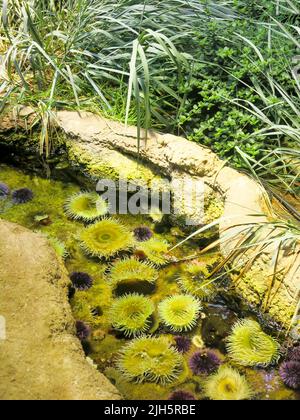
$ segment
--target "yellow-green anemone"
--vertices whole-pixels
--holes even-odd
[[[208,397],[212,400],[246,400],[250,399],[254,395],[244,376],[240,375],[238,371],[229,367],[223,366],[219,368],[218,372],[210,376],[207,380],[204,386],[204,390],[207,397]]]
[[[143,253],[148,260],[158,266],[160,266],[166,263],[167,261],[166,255],[168,251],[170,245],[166,242],[155,238],[153,238],[148,241],[138,243],[137,247],[137,251]]]
[[[182,371],[183,365],[183,358],[175,348],[171,346],[168,340],[164,337],[141,337],[133,340],[122,349],[118,363],[118,369],[120,370],[127,380],[133,380],[137,382],[142,382],[146,381],[164,384],[170,383],[177,379]]]
[[[105,201],[96,193],[80,192],[70,197],[67,201],[65,205],[65,210],[67,215],[71,218],[77,220],[82,220],[88,222],[90,222],[104,216],[108,213],[109,207],[106,201]]]
[[[113,327],[119,331],[124,332],[125,336],[135,336],[146,332],[150,326],[150,318],[154,311],[154,306],[151,300],[145,296],[134,293],[132,294],[128,294],[114,300],[110,312],[110,319]]]
[[[209,279],[207,279],[207,274],[204,269],[200,266],[196,264],[189,264],[183,271],[180,275],[178,281],[181,288],[184,291],[198,297],[199,299],[204,301],[213,299],[217,292],[216,284]]]
[[[121,283],[123,284],[128,283],[126,284],[142,282],[155,283],[158,277],[158,272],[155,267],[151,263],[140,261],[135,258],[127,258],[114,262],[112,266],[109,277],[109,281],[113,289],[114,288]]]
[[[266,366],[277,361],[279,357],[280,344],[275,339],[268,335],[262,330],[260,325],[256,321],[249,319],[239,321],[234,325],[231,333],[227,340],[227,349],[230,357],[236,362],[245,366]]]
[[[133,245],[133,238],[132,234],[125,226],[115,219],[107,218],[96,223],[83,230],[80,237],[82,247],[87,254],[92,256],[107,259],[113,257],[121,251],[128,251]]]
[[[191,295],[185,295],[181,294],[179,295],[171,296],[162,301],[159,305],[158,308],[159,315],[164,324],[169,327],[172,331],[176,332],[187,331],[192,329],[196,325],[199,315],[200,315],[201,305],[198,299]]]

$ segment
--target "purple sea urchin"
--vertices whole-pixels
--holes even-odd
[[[181,336],[176,336],[174,339],[176,344],[175,345],[176,349],[181,353],[185,353],[189,351],[192,343],[190,338],[189,337]]]
[[[9,196],[10,191],[9,187],[4,183],[0,182],[0,200],[3,199],[7,198],[8,194]]]
[[[299,390],[300,388],[300,362],[298,361],[291,360],[285,362],[281,364],[279,371],[279,374],[282,380],[286,386],[295,390]]]
[[[221,360],[220,359],[215,352],[214,352],[210,350],[205,350],[201,351],[198,351],[193,354],[189,361],[189,366],[193,374],[197,375],[206,374],[206,375],[210,374],[214,372],[218,369],[221,364]]]
[[[191,393],[191,392],[183,390],[179,390],[171,393],[168,399],[169,400],[176,400],[180,401],[187,400],[196,400],[195,396]]]
[[[83,341],[86,340],[89,336],[91,332],[91,330],[89,326],[82,321],[76,321],[76,334],[79,340]]]
[[[147,241],[151,239],[153,235],[153,233],[150,228],[149,228],[146,226],[141,226],[134,229],[134,235],[135,239],[139,242],[143,242]]]
[[[300,362],[300,344],[299,346],[293,347],[288,350],[287,359],[288,360],[296,361]]]
[[[73,272],[70,276],[70,278],[74,287],[78,290],[81,291],[83,291],[87,290],[92,287],[93,283],[93,281],[90,275],[86,273],[82,272]]]
[[[32,200],[34,196],[33,192],[28,188],[23,188],[13,191],[12,196],[12,200],[14,204],[24,204]]]

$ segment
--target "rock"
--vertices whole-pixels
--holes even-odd
[[[221,305],[208,305],[205,319],[203,319],[202,324],[201,334],[206,346],[213,348],[218,348],[222,353],[226,353],[226,339],[230,333],[232,328],[234,324],[238,319],[237,315],[226,307]]]
[[[6,319],[6,340],[0,340],[0,363],[1,369],[0,392],[0,400],[106,400],[113,400],[121,398],[114,386],[87,361],[79,341],[75,335],[75,327],[67,296],[69,283],[67,273],[44,237],[17,225],[0,220],[0,315]]]

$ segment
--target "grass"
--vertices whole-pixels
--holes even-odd
[[[149,128],[154,117],[158,126],[168,128],[175,124],[185,99],[176,88],[186,80],[191,71],[195,44],[192,37],[193,29],[199,27],[202,19],[216,18],[221,22],[225,19],[232,19],[236,16],[225,6],[233,3],[229,1],[218,2],[191,0],[154,1],[149,2],[145,1],[122,0],[115,2],[104,0],[68,0],[59,2],[34,0],[30,2],[19,0],[13,2],[2,0],[0,4],[2,21],[1,42],[4,58],[5,77],[0,86],[0,92],[3,96],[2,105],[10,98],[14,97],[16,101],[32,102],[34,106],[42,101],[42,108],[48,109],[66,107],[78,108],[83,104],[93,103],[100,113],[110,116],[115,116],[115,100],[111,100],[110,91],[121,92],[122,98],[125,88],[127,97],[125,110],[121,99],[122,112],[117,112],[117,116],[125,120],[126,124],[131,122],[134,115],[138,129],[138,141],[141,127]]]

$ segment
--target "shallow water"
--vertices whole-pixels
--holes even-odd
[[[93,287],[86,291],[76,291],[70,300],[75,320],[82,320],[91,327],[91,334],[88,340],[82,342],[85,353],[95,364],[116,386],[126,399],[139,400],[151,399],[166,400],[172,391],[185,390],[193,393],[196,399],[204,399],[203,385],[206,380],[205,376],[192,374],[188,362],[192,354],[200,348],[194,343],[183,357],[184,361],[182,369],[176,380],[167,385],[146,382],[137,384],[128,380],[116,369],[116,363],[119,358],[119,352],[130,340],[111,326],[109,311],[116,296],[107,280],[111,262],[105,262],[86,256],[79,245],[79,234],[86,227],[82,222],[71,220],[65,215],[64,206],[67,198],[81,189],[79,185],[72,182],[64,182],[45,179],[35,175],[29,175],[18,169],[0,164],[0,182],[4,182],[13,190],[24,187],[30,188],[34,194],[34,199],[26,204],[14,205],[10,196],[5,200],[0,200],[0,217],[24,226],[32,230],[41,232],[63,243],[67,252],[65,264],[69,272],[87,272],[93,279]],[[278,366],[261,369],[252,369],[239,366],[228,360],[226,354],[225,341],[230,332],[232,326],[241,315],[237,307],[235,311],[224,304],[232,298],[228,280],[225,276],[216,287],[218,292],[212,301],[203,303],[200,317],[195,327],[187,333],[181,334],[192,338],[198,335],[203,341],[203,347],[213,349],[223,363],[237,368],[247,379],[250,386],[255,391],[253,399],[299,399],[296,393],[284,386],[278,374]],[[187,263],[181,260],[198,252],[200,243],[195,240],[178,249],[169,256],[169,263],[159,270],[159,277],[154,288],[143,286],[139,286],[133,290],[148,295],[156,306],[167,296],[182,292],[177,281]],[[157,226],[148,218],[140,216],[117,216],[131,230],[142,225],[156,231],[155,238],[167,240],[170,245],[175,245],[183,233],[176,228]],[[166,337],[174,344],[174,336],[179,334],[173,334],[159,322],[157,309],[153,317],[149,333]],[[218,253],[199,258],[197,263],[211,270],[219,258]],[[134,291],[126,287],[117,292],[120,294]],[[157,232],[164,231],[163,235]]]

